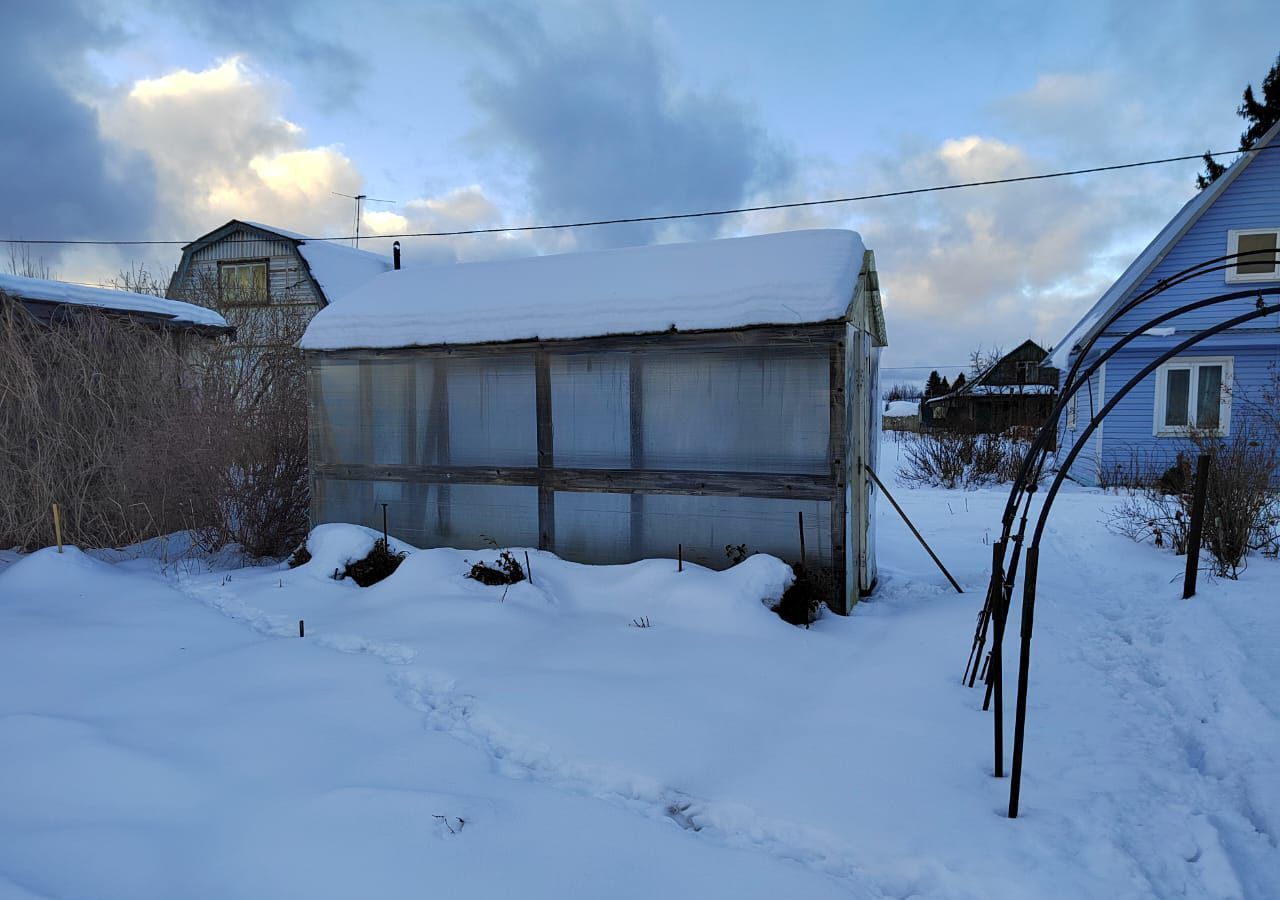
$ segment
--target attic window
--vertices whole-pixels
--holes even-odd
[[[1243,254],[1227,272],[1227,282],[1270,281],[1280,279],[1280,255],[1276,252],[1280,246],[1280,229],[1251,229],[1247,230],[1233,230],[1228,232],[1228,254]]]
[[[267,272],[267,262],[263,260],[242,262],[225,262],[219,264],[219,283],[223,302],[232,305],[264,305],[269,302]]]

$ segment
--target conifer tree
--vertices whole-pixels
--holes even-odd
[[[924,394],[925,399],[939,396],[943,393],[942,388],[942,379],[937,371],[933,369],[930,373],[926,382]]]
[[[961,371],[957,376],[952,388],[954,390],[958,390],[963,387],[966,382],[965,374]]]
[[[1252,84],[1246,86],[1242,98],[1243,102],[1237,109],[1237,114],[1247,122],[1248,126],[1240,137],[1240,151],[1249,150],[1280,118],[1280,54],[1261,84],[1261,101],[1255,95]],[[1204,157],[1205,171],[1197,176],[1197,187],[1202,191],[1225,173],[1227,166],[1217,162],[1206,150]]]

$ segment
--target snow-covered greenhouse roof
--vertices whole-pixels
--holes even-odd
[[[815,323],[842,319],[848,310],[863,266],[864,247],[860,236],[851,230],[796,231],[748,237],[397,270],[378,275],[314,317],[300,343],[305,350],[327,350],[467,344],[536,339],[569,339],[607,335],[726,329],[749,326]]]
[[[229,323],[215,311],[198,305],[115,289],[92,287],[69,283],[0,273],[0,291],[14,298],[38,303],[76,306],[121,312],[146,318],[167,321],[179,325],[227,329]]]

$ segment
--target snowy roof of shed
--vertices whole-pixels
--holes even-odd
[[[28,301],[79,306],[130,313],[167,320],[176,324],[217,328],[228,328],[228,322],[215,311],[198,305],[115,289],[92,287],[69,283],[0,273],[0,290],[12,297]]]
[[[1210,185],[1193,196],[1125,270],[1117,280],[1073,327],[1048,356],[1049,364],[1065,372],[1075,347],[1091,339],[1110,315],[1148,275],[1254,159],[1280,132],[1280,122],[1277,122],[1246,152],[1229,166],[1226,172]]]
[[[848,310],[863,264],[864,248],[858,233],[828,228],[690,243],[680,243],[390,271],[363,284],[337,305],[324,308],[311,322],[299,344],[305,349],[382,348],[496,342],[529,339],[567,339],[606,335],[737,328],[751,325],[812,323],[842,319]]]

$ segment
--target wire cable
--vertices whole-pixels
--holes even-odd
[[[964,189],[1030,182],[1147,167],[1228,155],[1256,153],[1280,149],[1280,142],[1265,147],[1246,150],[1215,151],[1068,170],[840,197],[691,212],[614,218],[550,224],[435,231],[391,233],[365,236],[365,240],[380,239],[431,238],[513,233],[524,233],[614,225],[673,221],[851,203]],[[18,245],[83,245],[140,246],[187,245],[191,240],[25,239],[0,237],[0,243]],[[305,241],[326,242],[351,241],[354,234],[319,237],[306,237]]]

